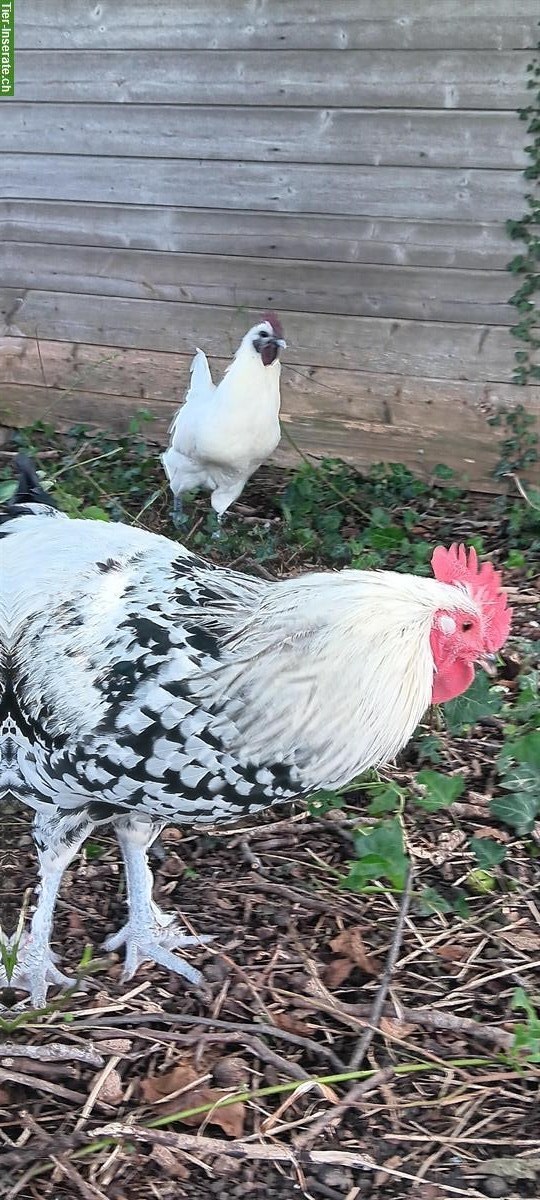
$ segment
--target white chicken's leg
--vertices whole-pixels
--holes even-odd
[[[47,989],[51,984],[72,986],[74,981],[60,971],[55,964],[56,958],[50,946],[56,900],[64,872],[75,856],[95,824],[86,816],[71,814],[52,820],[38,813],[34,825],[34,834],[39,858],[40,876],[38,899],[29,930],[22,935],[17,951],[15,964],[9,976],[10,987],[29,991],[33,1005],[37,1007],[46,1002]]]
[[[147,861],[147,851],[164,826],[139,818],[123,817],[113,823],[125,866],[128,908],[129,912],[128,921],[119,932],[106,940],[103,947],[108,950],[117,950],[122,944],[126,945],[124,980],[130,979],[144,960],[150,960],[184,977],[196,985],[201,983],[202,975],[171,950],[211,942],[211,937],[186,935],[176,923],[174,915],[163,913],[153,901],[152,896],[153,877]]]
[[[186,525],[188,521],[187,514],[184,512],[182,498],[180,494],[174,496],[173,507],[171,513],[171,519],[175,528],[178,529]]]

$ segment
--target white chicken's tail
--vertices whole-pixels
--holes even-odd
[[[189,400],[192,394],[198,397],[204,394],[208,395],[215,389],[207,357],[201,349],[197,346],[195,355],[191,363],[190,370],[191,381],[189,390],[186,397],[186,402]]]
[[[172,420],[169,432],[169,448],[174,448],[176,435],[180,422],[185,419],[181,416],[186,406],[196,404],[208,398],[215,390],[207,357],[201,349],[197,348],[196,353],[190,365],[190,386],[187,392],[184,403],[179,409]]]
[[[202,349],[198,348],[190,366],[191,381],[184,404],[178,410],[171,424],[168,449],[160,456],[173,496],[178,497],[184,492],[206,484],[206,473],[195,454],[191,458],[190,447],[193,438],[189,431],[193,429],[193,410],[202,405],[214,394],[215,388],[207,358]]]

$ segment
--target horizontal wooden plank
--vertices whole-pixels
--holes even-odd
[[[540,419],[540,386],[523,388],[512,384],[457,381],[422,377],[406,379],[393,375],[320,367],[301,368],[285,361],[281,370],[288,410],[309,415],[329,404],[338,420],[356,416],[375,422],[397,423],[402,417],[401,405],[415,402],[433,410],[427,418],[428,424],[442,431],[448,426],[448,410],[459,402],[487,418],[504,408],[523,404]],[[188,385],[191,354],[124,348],[69,342],[39,340],[27,337],[0,337],[0,383],[27,384],[72,392],[83,390],[115,397],[132,396],[142,403],[149,399],[174,404],[180,401]],[[211,368],[217,380],[231,359],[210,354]]]
[[[411,48],[487,48],[496,50],[536,46],[537,0],[466,0],[435,0],[427,4],[401,4],[389,0],[332,0],[332,4],[314,0],[257,0],[239,0],[232,6],[220,0],[205,0],[204,6],[197,0],[163,0],[151,6],[146,0],[117,0],[112,4],[96,4],[94,0],[56,0],[44,21],[42,0],[24,0],[17,10],[17,36],[20,47],[124,49],[154,47],[190,49],[234,49],[247,47],[336,49]]]
[[[2,280],[5,287],[172,301],[206,305],[245,306],[261,310],[276,308],[282,313],[298,311],[441,321],[496,325],[515,324],[515,310],[507,304],[513,285],[507,271],[480,271],[386,266],[198,255],[46,244],[9,242],[4,246]]]
[[[86,51],[56,50],[45,56],[41,51],[20,51],[17,57],[16,101],[104,102],[203,105],[346,107],[515,110],[527,102],[526,69],[531,53],[517,50],[493,55],[492,51],[358,50],[315,52],[258,49],[246,51],[188,51],[167,49],[136,51]]]
[[[132,203],[197,207],[207,207],[210,201],[225,209],[238,208],[259,211],[317,213],[434,220],[497,221],[522,215],[525,182],[518,171],[464,169],[365,167],[337,165],[330,172],[324,164],[267,164],[154,159],[150,170],[147,159],[109,158],[106,163],[98,156],[41,155],[5,153],[2,157],[2,189],[5,198],[47,199],[124,204]]]
[[[404,375],[477,381],[510,382],[514,361],[515,341],[505,327],[452,324],[298,313],[291,314],[287,322],[287,363],[309,367],[320,366]],[[22,336],[121,347],[192,353],[195,346],[202,346],[208,354],[231,356],[246,330],[260,315],[255,310],[104,297],[0,288],[0,336]]]
[[[96,204],[56,201],[7,200],[0,203],[0,241],[53,242],[64,245],[87,245],[158,250],[166,252],[231,255],[324,261],[503,270],[515,251],[502,224],[488,224],[434,221],[413,222],[403,219],[302,215],[128,205]]]
[[[490,477],[497,461],[496,448],[486,451],[478,436],[472,442],[465,436],[436,435],[416,428],[378,424],[363,420],[338,420],[331,414],[317,418],[282,413],[282,423],[304,454],[337,457],[354,464],[360,469],[376,462],[403,462],[421,476],[430,477],[433,467],[442,462],[458,471],[460,479],[473,489],[496,490]],[[53,389],[35,387],[31,390],[17,385],[5,385],[0,403],[0,424],[14,428],[40,419],[61,429],[80,423],[121,433],[126,432],[130,420],[142,406],[136,397],[119,398],[111,410],[109,397],[85,391],[68,396]],[[155,419],[145,428],[145,435],[163,447],[167,441],[167,432],[175,410],[174,405],[150,401],[143,406]],[[302,461],[285,436],[272,460],[281,466],[298,466]]]
[[[283,423],[304,452],[336,454],[361,466],[377,461],[403,461],[425,476],[440,461],[452,466],[471,486],[492,489],[491,473],[499,455],[496,432],[486,424],[488,417],[501,409],[523,401],[523,388],[460,383],[434,379],[398,379],[394,376],[315,368],[308,373],[286,366],[283,373],[282,408]],[[39,419],[64,427],[79,421],[125,433],[130,418],[142,408],[153,415],[155,423],[147,427],[148,436],[159,445],[165,444],[169,423],[187,384],[190,356],[131,351],[112,354],[109,348],[41,342],[39,355],[35,341],[15,338],[0,342],[0,424],[17,426]],[[531,388],[524,396],[529,410],[540,418],[540,388]],[[299,460],[285,437],[275,459],[293,465]],[[226,360],[211,360],[216,379],[225,366]]]
[[[0,126],[0,153],[23,150],[27,153],[72,154],[75,145],[79,154],[159,158],[192,158],[310,163],[522,169],[528,162],[524,149],[524,137],[517,113],[395,110],[317,109],[159,106],[108,104],[86,104],[83,111],[72,104],[11,103],[8,118]],[[84,127],[84,140],[80,137],[81,123]]]

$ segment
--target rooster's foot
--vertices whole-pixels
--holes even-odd
[[[213,940],[211,936],[202,936],[188,935],[177,925],[173,916],[155,910],[142,920],[129,919],[119,932],[107,939],[104,944],[104,948],[109,951],[117,950],[122,944],[126,946],[123,981],[131,979],[144,961],[152,961],[198,985],[202,983],[202,974],[171,950],[203,945]]]

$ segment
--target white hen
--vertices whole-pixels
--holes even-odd
[[[211,493],[211,503],[220,524],[226,511],[240,495],[248,479],[276,448],[280,439],[280,370],[279,351],[286,346],[280,321],[275,313],[267,313],[245,336],[221,382],[215,386],[206,355],[199,348],[191,366],[191,384],[184,404],[175,416],[170,432],[170,445],[161,458],[174,498],[173,518],[176,525],[182,521],[181,494],[192,489],[207,488]]]

